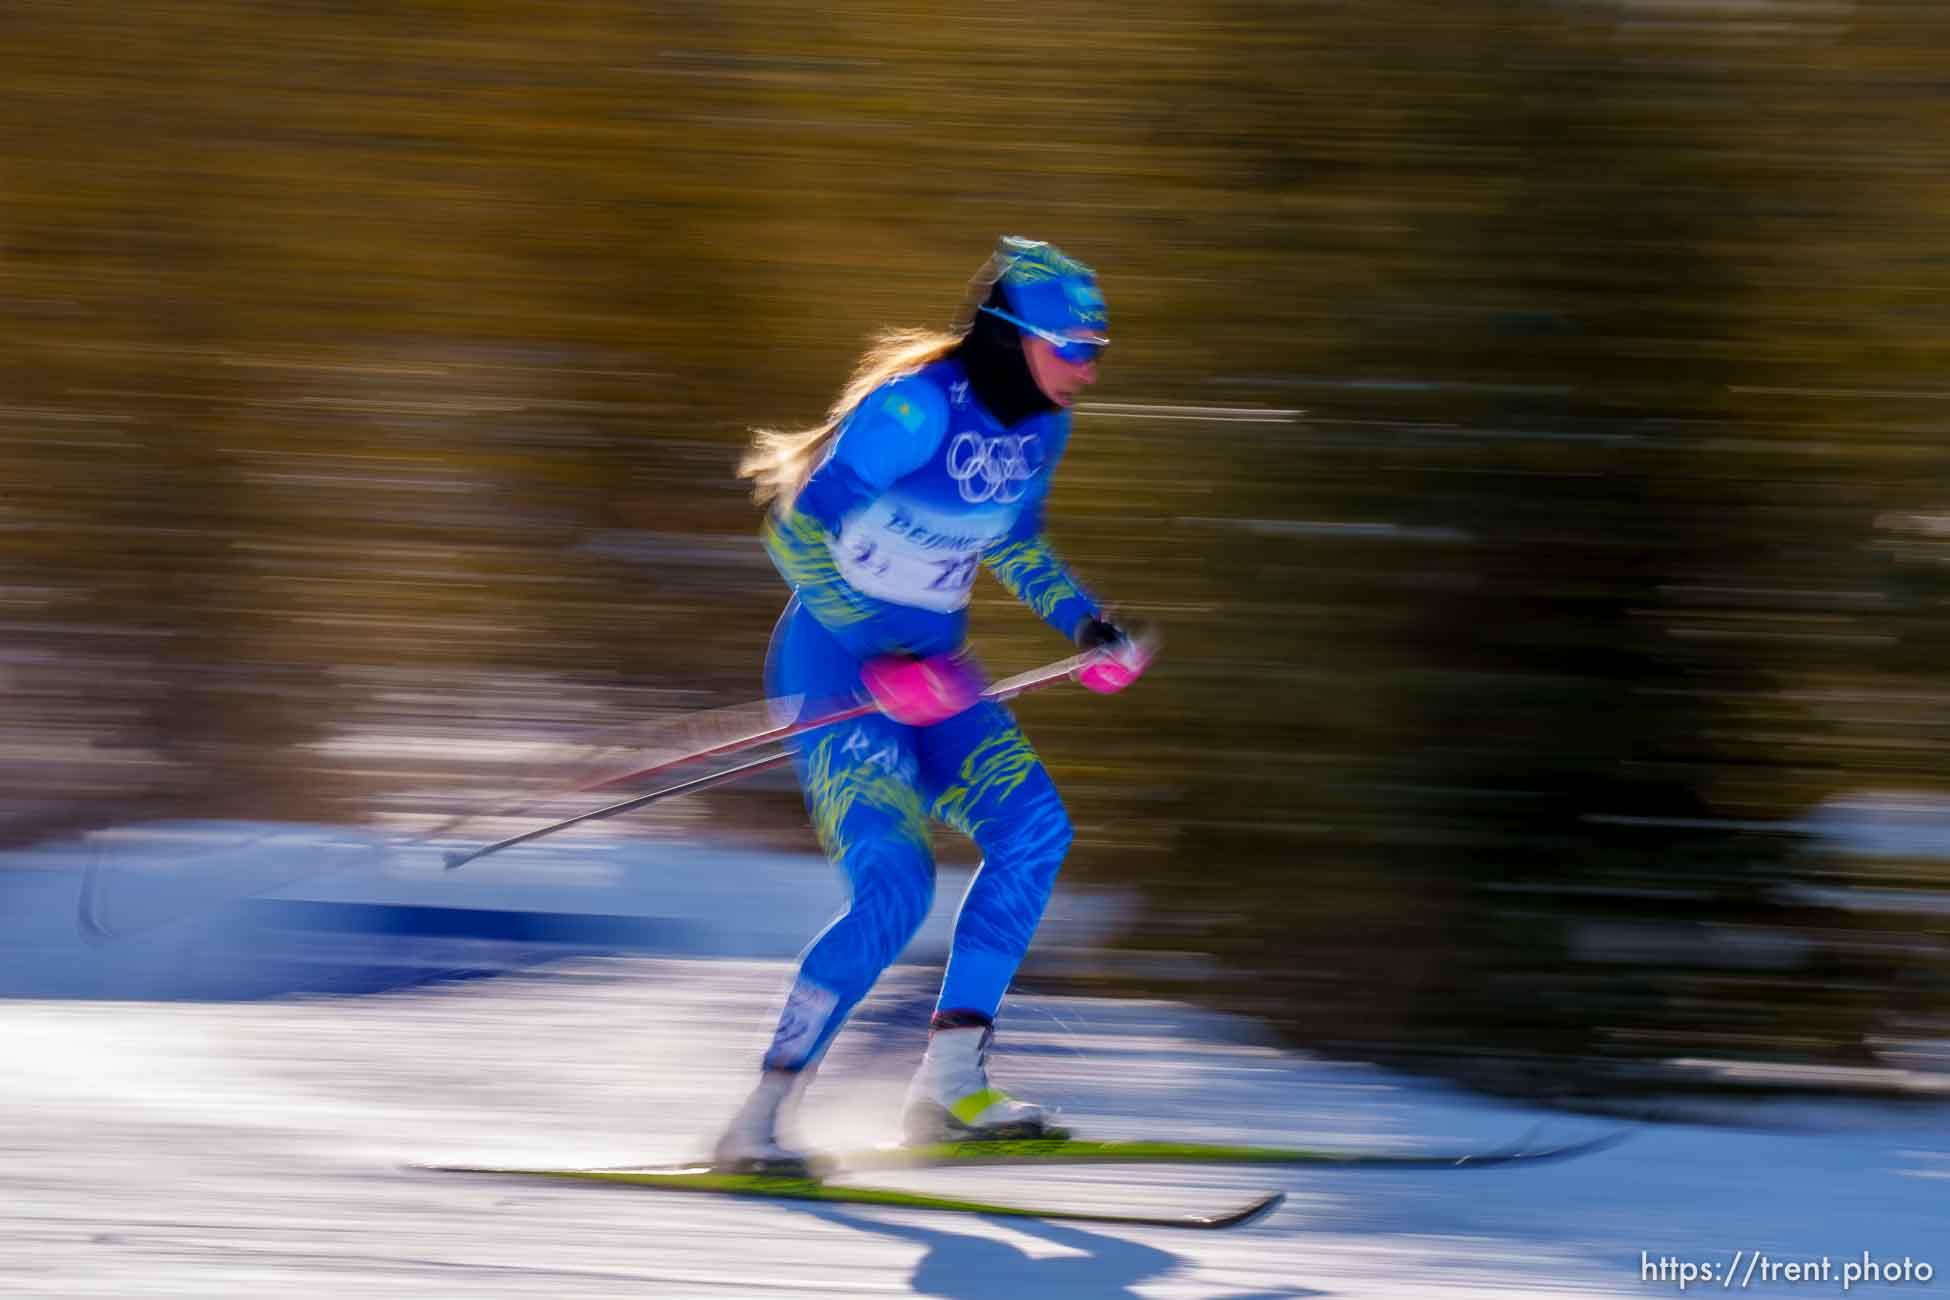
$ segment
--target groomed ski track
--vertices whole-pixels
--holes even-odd
[[[1848,1130],[1809,1137],[1691,1127],[1657,1127],[1614,1149],[1560,1164],[1488,1170],[984,1169],[903,1174],[898,1185],[984,1197],[1178,1212],[1230,1204],[1255,1188],[1285,1187],[1287,1204],[1259,1224],[1221,1235],[1012,1221],[849,1207],[797,1206],[598,1187],[509,1186],[402,1171],[401,1161],[593,1162],[681,1157],[732,1108],[757,1025],[787,972],[779,962],[625,959],[582,962],[546,973],[357,998],[230,1004],[0,1002],[0,1293],[30,1297],[982,1296],[1032,1297],[1523,1296],[1665,1293],[1640,1281],[1640,1250],[1699,1259],[1746,1251],[1926,1256],[1939,1241],[1950,1133],[1914,1115],[1833,1114]],[[1063,1102],[1080,1125],[1129,1133],[1168,1130],[1211,1139],[1349,1143],[1505,1139],[1541,1118],[1358,1066],[1318,1061],[1241,1041],[1232,1021],[1170,1005],[1025,999],[1006,1068],[1012,1083]],[[834,1062],[810,1123],[830,1135],[863,1137],[899,1098],[897,1033],[874,1022]]]
[[[1235,1205],[1262,1190],[1284,1189],[1286,1203],[1259,1223],[1220,1233],[994,1219],[868,1207],[773,1203],[599,1186],[509,1183],[407,1171],[408,1163],[613,1164],[687,1160],[736,1105],[791,966],[777,957],[582,957],[500,976],[365,995],[210,1003],[18,998],[0,1005],[0,1295],[28,1297],[746,1297],[1124,1297],[1247,1300],[1299,1297],[1679,1295],[1677,1283],[1641,1280],[1643,1254],[1724,1264],[1738,1249],[1783,1259],[1916,1258],[1942,1271],[1942,1209],[1950,1165],[1950,1124],[1939,1111],[1841,1106],[1748,1109],[1748,1118],[1795,1130],[1648,1125],[1618,1147],[1554,1164],[1460,1170],[1118,1167],[923,1170],[875,1174],[876,1183],[986,1200],[1183,1214]],[[996,1068],[1007,1085],[1059,1104],[1077,1129],[1096,1137],[1400,1149],[1564,1142],[1616,1129],[1618,1122],[1493,1103],[1400,1075],[1275,1048],[1242,1022],[1176,1004],[1025,996],[1012,1001]],[[884,1137],[915,1053],[931,972],[898,967],[836,1048],[806,1118],[822,1145],[863,1146]],[[1840,1294],[1839,1286],[1781,1283],[1742,1294]],[[1928,1296],[1949,1283],[1877,1289]]]

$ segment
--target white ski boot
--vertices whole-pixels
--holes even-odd
[[[985,1026],[936,1029],[931,1036],[926,1054],[910,1085],[902,1122],[909,1143],[924,1144],[957,1141],[1010,1140],[1068,1137],[1067,1131],[1052,1127],[1053,1114],[1041,1106],[1015,1098],[991,1086],[985,1066],[994,1030]]]
[[[782,1121],[790,1117],[802,1092],[806,1073],[767,1070],[715,1145],[712,1163],[720,1172],[805,1174],[809,1168],[805,1155],[781,1144],[778,1136]]]

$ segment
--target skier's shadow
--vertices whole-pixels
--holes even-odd
[[[1142,1300],[1131,1288],[1179,1269],[1186,1262],[1178,1255],[1137,1242],[1084,1230],[1045,1219],[988,1216],[984,1221],[1024,1232],[1080,1253],[1037,1259],[1011,1243],[989,1237],[948,1232],[863,1215],[833,1206],[799,1206],[802,1211],[835,1224],[921,1245],[927,1249],[911,1277],[913,1294],[953,1300]],[[1293,1300],[1322,1293],[1299,1287],[1231,1296],[1222,1300]]]

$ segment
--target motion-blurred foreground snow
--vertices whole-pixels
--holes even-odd
[[[1217,1208],[1256,1188],[1284,1187],[1290,1199],[1272,1218],[1234,1233],[1124,1230],[471,1179],[407,1169],[426,1160],[620,1164],[695,1155],[738,1102],[792,968],[787,951],[765,951],[796,924],[803,940],[829,907],[805,862],[713,859],[686,911],[675,893],[621,906],[616,879],[646,879],[632,869],[556,881],[553,903],[573,940],[400,932],[375,936],[290,927],[294,913],[245,908],[178,924],[94,947],[74,937],[75,863],[13,855],[2,873],[8,1000],[0,1010],[0,1291],[27,1296],[772,1296],[1246,1297],[1678,1293],[1642,1272],[1648,1256],[1727,1264],[1737,1250],[1784,1260],[1908,1259],[1941,1269],[1950,1123],[1935,1109],[1830,1106],[1754,1109],[1751,1127],[1648,1126],[1623,1146],[1560,1166],[1403,1172],[1161,1168],[932,1171],[877,1179],[1025,1201],[1184,1210]],[[1399,1147],[1571,1139],[1612,1123],[1491,1103],[1397,1075],[1275,1048],[1245,1022],[1169,1003],[1029,996],[1006,1007],[997,1070],[1003,1084],[1057,1104],[1087,1134]],[[887,979],[834,1049],[805,1118],[813,1141],[848,1144],[885,1137],[924,1035],[940,930]],[[506,919],[543,900],[535,866],[511,858],[498,885],[486,873],[441,895],[419,866],[392,864],[392,896],[353,873],[297,902],[377,908],[466,907]],[[358,953],[390,966],[393,991],[221,1001],[147,1000],[145,971],[164,993],[210,997],[289,993],[358,970]],[[506,960],[500,977],[416,985],[401,973],[416,948],[434,971],[440,946]],[[1065,901],[1077,943],[1106,924],[1102,899]],[[606,933],[585,918],[633,916],[685,924]],[[704,881],[750,904],[742,931]],[[1747,1292],[1841,1293],[1839,1283],[1744,1287]],[[954,902],[955,881],[944,879],[937,928]]]

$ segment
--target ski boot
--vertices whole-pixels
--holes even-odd
[[[811,1175],[807,1156],[780,1143],[778,1135],[781,1124],[795,1110],[805,1082],[801,1072],[766,1070],[740,1110],[736,1113],[714,1146],[713,1167],[721,1173],[750,1173],[803,1177]]]
[[[1052,1126],[1053,1113],[1038,1105],[1015,1098],[991,1086],[985,1066],[994,1031],[988,1025],[937,1029],[931,1035],[926,1054],[911,1083],[902,1117],[907,1142],[918,1145],[948,1142],[1068,1138],[1068,1131]]]

